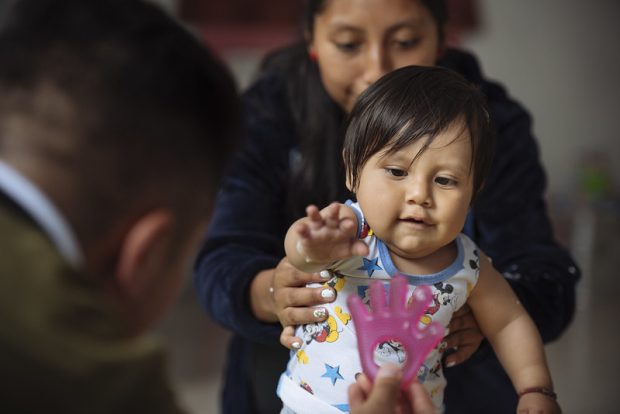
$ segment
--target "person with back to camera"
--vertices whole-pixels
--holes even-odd
[[[545,342],[556,339],[570,322],[574,309],[574,287],[580,273],[567,251],[555,242],[544,199],[545,179],[527,110],[508,96],[502,85],[486,80],[472,54],[444,47],[443,26],[447,20],[444,0],[308,0],[303,19],[304,39],[267,57],[254,84],[243,94],[246,142],[225,179],[209,230],[195,266],[196,290],[208,314],[235,333],[230,344],[223,397],[223,412],[274,413],[281,405],[274,391],[282,368],[288,359],[288,352],[277,343],[282,325],[299,325],[326,320],[330,315],[311,306],[334,301],[332,287],[306,288],[308,282],[323,282],[332,276],[327,272],[307,274],[294,269],[284,257],[283,240],[288,227],[305,213],[305,207],[311,203],[325,208],[331,201],[344,201],[351,196],[343,182],[342,123],[361,92],[385,73],[406,65],[444,66],[454,70],[479,87],[488,100],[490,116],[497,136],[496,156],[483,189],[472,204],[463,230],[493,261],[494,267],[504,276],[536,324]],[[468,412],[483,413],[514,412],[518,397],[486,341],[481,344],[482,334],[466,306],[452,319],[446,347],[457,350],[444,359],[445,374],[450,384],[446,391],[446,413]]]
[[[0,413],[181,413],[165,377],[163,358],[159,345],[142,335],[170,307],[181,286],[212,207],[219,178],[238,139],[239,103],[231,76],[196,39],[159,9],[140,0],[18,0],[5,17],[0,33],[0,321]],[[351,388],[351,406],[357,414],[392,412],[391,406],[421,414],[434,412],[430,400],[418,382],[411,385],[403,402],[398,401],[399,370],[388,366],[373,385],[363,376]]]
[[[494,140],[483,95],[453,70],[435,67],[407,66],[388,73],[360,95],[348,119],[343,148],[347,187],[355,194],[356,201],[333,203],[320,210],[312,205],[307,207],[307,215],[291,225],[285,239],[285,251],[291,265],[304,272],[311,273],[328,269],[335,276],[326,283],[337,291],[335,302],[326,305],[331,320],[328,338],[303,339],[304,326],[326,327],[323,323],[284,327],[281,342],[292,349],[290,360],[278,383],[278,393],[284,405],[282,413],[330,413],[349,412],[347,390],[362,369],[356,336],[357,323],[353,327],[348,299],[352,296],[366,297],[372,280],[388,281],[397,274],[406,276],[407,301],[415,300],[416,286],[431,287],[433,300],[420,322],[426,326],[438,322],[447,328],[453,313],[467,303],[521,397],[516,412],[559,413],[547,364],[541,339],[535,325],[507,283],[469,237],[461,233],[469,207],[480,189],[493,158]],[[439,344],[429,354],[418,371],[418,378],[433,399],[436,408],[443,411],[443,396],[446,383],[440,363],[444,348]],[[402,344],[388,341],[380,343],[375,350],[375,360],[404,364]]]
[[[142,335],[170,308],[186,277],[212,209],[220,177],[238,139],[239,102],[231,76],[197,39],[155,6],[138,0],[18,0],[4,17],[0,32],[0,384],[0,413],[182,413],[167,382],[160,345]]]

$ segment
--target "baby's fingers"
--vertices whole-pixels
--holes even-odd
[[[294,326],[285,326],[282,331],[280,337],[280,343],[284,346],[289,349],[299,349],[302,342],[300,338],[294,336],[295,330]]]
[[[332,203],[321,212],[321,214],[326,225],[331,228],[338,228],[340,223],[339,217],[340,211],[340,203]]]
[[[314,205],[310,205],[306,208],[306,212],[308,220],[308,225],[310,229],[314,229],[322,227],[324,225],[322,216],[318,208]]]
[[[356,240],[358,241],[355,241],[351,249],[351,251],[352,255],[357,256],[367,256],[369,253],[369,248],[367,244],[360,240]]]
[[[296,224],[295,231],[301,239],[305,239],[310,238],[311,234],[310,228],[309,225],[303,222],[300,222]]]

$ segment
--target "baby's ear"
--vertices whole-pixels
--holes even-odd
[[[352,177],[351,173],[347,170],[346,175],[346,186],[349,191],[354,192],[354,190],[352,187]]]
[[[350,169],[348,168],[346,160],[347,160],[347,151],[345,147],[342,152],[342,157],[345,165],[346,173],[345,172],[346,180],[345,185],[349,191],[354,192],[354,190],[352,187],[352,173]]]

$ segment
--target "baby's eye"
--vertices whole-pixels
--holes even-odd
[[[407,172],[401,169],[395,168],[387,168],[385,169],[387,174],[396,177],[405,177],[407,174]]]
[[[445,177],[440,176],[435,178],[435,183],[436,183],[442,186],[455,186],[457,183],[457,181],[453,179],[446,177]]]

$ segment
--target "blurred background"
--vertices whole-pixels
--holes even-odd
[[[584,273],[579,285],[577,312],[571,326],[559,340],[546,346],[558,396],[565,413],[620,413],[620,333],[615,315],[620,315],[620,276],[615,273],[620,267],[620,26],[620,3],[616,0],[449,0],[452,18],[449,27],[449,42],[474,51],[488,77],[504,84],[512,95],[529,108],[535,120],[534,129],[540,145],[542,160],[548,175],[548,200],[558,239],[571,250]],[[296,38],[301,1],[293,0],[150,0],[159,4],[201,38],[231,67],[241,91],[247,86],[264,53]],[[173,312],[153,333],[163,338],[170,351],[170,372],[183,404],[192,413],[217,413],[220,376],[229,334],[208,319],[199,308],[188,275],[188,285]],[[0,19],[9,1],[0,0]]]

